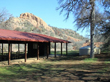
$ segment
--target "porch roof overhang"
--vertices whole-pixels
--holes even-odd
[[[0,29],[0,41],[6,41],[19,42],[50,42],[63,43],[72,43],[70,41],[64,40],[49,36],[42,34],[30,33],[17,31],[2,29]]]

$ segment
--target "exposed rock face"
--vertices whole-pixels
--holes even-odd
[[[40,26],[42,26],[49,31],[50,31],[54,32],[52,28],[45,23],[42,19],[30,13],[22,13],[21,15],[20,13],[20,18],[26,19],[27,20],[33,25],[38,28]]]

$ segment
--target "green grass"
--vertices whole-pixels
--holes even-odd
[[[68,51],[68,55],[74,55],[72,54],[77,55],[79,54],[79,51]],[[56,55],[57,54],[61,54],[61,51],[56,51]],[[65,55],[66,55],[66,51],[63,51],[62,54]],[[55,52],[53,51],[52,50],[50,54],[54,54]],[[12,54],[18,54],[16,52],[12,52]],[[9,53],[3,53],[4,54],[2,55],[7,55]],[[19,54],[24,54],[24,52],[20,52]],[[2,53],[0,53],[1,56],[2,54]]]
[[[110,67],[105,67],[103,68],[98,70],[99,73],[100,71],[102,75],[104,72],[110,71]]]
[[[95,58],[86,58],[85,57],[84,62],[95,62],[99,59]]]
[[[3,54],[4,55],[8,55],[8,53],[3,53]],[[2,55],[2,53],[0,53],[0,55]]]
[[[102,51],[100,52],[102,53],[110,53],[110,50],[104,50]]]
[[[8,53],[6,52],[4,52],[3,55],[8,55]],[[12,52],[12,54],[17,54],[17,52]],[[19,54],[24,54],[24,52],[19,52]],[[1,53],[0,53],[1,56],[3,54]]]
[[[37,82],[40,77],[42,81],[40,82],[49,82],[44,80],[48,79],[49,78],[53,80],[54,77],[58,79],[64,78],[66,79],[67,77],[71,78],[71,76],[73,76],[72,78],[77,79],[80,76],[76,76],[78,75],[89,74],[89,76],[86,76],[86,78],[91,77],[96,77],[97,74],[100,78],[100,76],[105,74],[108,71],[110,71],[110,67],[108,67],[100,68],[100,66],[97,73],[97,70],[91,68],[98,66],[99,65],[94,66],[94,64],[92,67],[92,64],[73,64],[75,65],[71,64],[58,64],[54,65],[53,63],[49,63],[49,64],[42,62],[44,63],[40,63],[24,64],[18,64],[10,66],[2,67],[0,67],[0,82],[8,82],[6,81],[10,82],[8,81],[13,82],[13,81],[16,82],[21,82],[18,80],[23,80],[21,79],[26,80],[23,82],[26,82],[28,80],[35,81]],[[93,71],[93,72],[84,71],[82,70],[87,70],[87,69]],[[95,74],[95,76],[92,75]],[[17,80],[17,81],[14,80],[18,79]],[[77,78],[73,78],[76,77],[77,77]],[[68,76],[66,76],[67,74]]]
[[[104,63],[106,64],[110,64],[110,57],[109,59],[105,59]]]
[[[68,51],[68,55],[78,55],[79,53],[79,51]],[[57,54],[61,54],[61,51],[56,51],[56,55]],[[63,51],[62,54],[65,55],[66,55],[66,51]],[[53,51],[52,50],[50,54],[54,54],[55,52]]]
[[[103,63],[99,65],[99,63],[93,61],[98,61],[97,58],[92,59],[88,58],[84,59],[84,61],[80,61],[79,57],[80,58],[82,58],[81,56],[65,56],[63,57],[52,58],[55,60],[57,60],[57,62],[50,59],[51,60],[47,59],[46,59],[41,62],[38,62],[34,63],[36,62],[29,64],[18,64],[7,66],[2,67],[1,65],[0,70],[0,82],[28,82],[26,81],[31,82],[54,82],[52,81],[59,82],[64,82],[66,80],[64,79],[69,80],[72,82],[74,78],[74,82],[75,80],[77,81],[82,79],[79,79],[80,75],[83,80],[81,81],[86,81],[87,79],[94,80],[92,77],[104,77],[106,75],[107,77],[105,78],[109,78],[109,74],[106,73],[110,72],[110,65],[106,63]],[[77,57],[77,60],[75,60],[76,58]],[[72,52],[71,52],[72,54],[74,53]],[[89,62],[89,63],[87,63],[85,62]],[[90,63],[90,62],[94,62],[92,63]],[[63,79],[64,81],[62,81]]]
[[[103,63],[110,64],[110,61],[106,61]]]

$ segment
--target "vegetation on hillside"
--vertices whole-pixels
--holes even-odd
[[[35,27],[32,23],[27,20],[20,18],[10,17],[7,21],[3,22],[0,26],[1,29],[6,29],[19,31],[26,32],[35,33],[44,34],[58,38],[71,41],[73,43],[69,44],[69,50],[73,49],[74,45],[75,46],[77,47],[74,49],[79,49],[83,43],[84,43],[87,38],[84,37],[80,35],[76,32],[72,30],[68,29],[61,29],[56,27],[50,26],[54,31],[55,32],[50,31],[43,26],[41,24],[39,27]],[[60,48],[59,44],[58,46],[57,44],[57,48]],[[53,46],[55,45],[53,44],[52,44]],[[65,47],[65,44],[64,45]]]
[[[33,25],[30,21],[23,18],[10,17],[8,20],[1,23],[0,26],[1,29],[6,29],[19,31],[26,32],[35,33],[44,34],[58,38],[71,41],[73,43],[69,43],[68,45],[68,47],[69,45],[68,50],[72,50],[75,49],[78,50],[81,46],[82,48],[82,46],[88,38],[86,38],[81,35],[80,35],[76,32],[70,29],[63,29],[53,26],[47,25],[54,31],[49,30],[42,25],[41,25],[38,27]],[[101,38],[97,38],[100,36],[97,37],[96,35],[95,42],[100,41],[103,41],[99,39]],[[57,48],[60,49],[60,44],[57,44]],[[54,48],[54,43],[52,43],[51,48]],[[67,45],[63,44],[63,48],[65,48],[65,46]]]

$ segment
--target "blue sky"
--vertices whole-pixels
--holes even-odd
[[[27,13],[25,12],[31,13],[39,17],[45,21],[48,25],[54,26],[60,28],[72,29],[72,30],[76,31],[76,26],[73,24],[74,18],[73,16],[70,16],[68,20],[64,20],[65,18],[64,14],[61,14],[60,16],[60,11],[55,9],[59,6],[59,5],[57,0],[1,0],[0,2],[3,4],[0,4],[0,9],[1,11],[4,7],[8,12],[9,13],[13,15],[11,16],[18,17],[19,17],[21,13]],[[88,32],[84,31],[85,32],[77,31],[80,35],[86,36],[86,34],[90,34]]]

